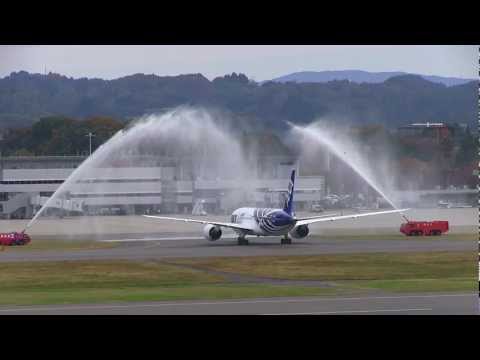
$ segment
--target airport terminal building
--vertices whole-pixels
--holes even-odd
[[[227,214],[239,206],[256,206],[275,207],[280,205],[287,190],[290,172],[293,168],[297,169],[295,198],[297,210],[307,210],[326,195],[325,176],[303,172],[301,162],[291,155],[269,156],[258,157],[258,164],[252,171],[256,175],[248,179],[232,179],[217,177],[200,177],[195,175],[195,162],[189,159],[147,156],[108,168],[99,168],[87,177],[83,177],[67,188],[69,189],[49,205],[53,212],[68,214],[106,215],[111,214],[180,213],[191,214],[200,208],[208,213]],[[86,158],[85,156],[34,156],[30,157],[0,157],[0,217],[5,218],[31,218]]]

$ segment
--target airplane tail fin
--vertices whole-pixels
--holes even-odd
[[[293,196],[294,190],[295,174],[295,170],[296,169],[292,170],[291,176],[288,188],[288,194],[283,210],[290,215],[293,216],[293,210],[294,212],[293,205]]]

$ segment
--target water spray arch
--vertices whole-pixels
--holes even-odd
[[[337,128],[326,125],[326,122],[318,121],[303,127],[289,123],[293,137],[300,137],[304,139],[302,146],[309,146],[308,143],[322,145],[349,167],[395,209],[399,209],[389,193],[392,189],[392,182],[387,180],[392,176],[390,169],[387,169],[385,159],[380,157],[376,160],[372,159],[368,159],[363,156],[357,145]],[[369,161],[374,162],[382,162],[381,166],[377,166],[383,171],[374,171]],[[384,178],[381,182],[379,177]]]
[[[224,179],[238,182],[239,189],[248,185],[241,179],[250,178],[249,172],[251,168],[248,164],[238,138],[235,133],[226,123],[220,115],[202,108],[181,107],[160,115],[149,115],[139,118],[126,128],[117,132],[114,136],[97,149],[77,168],[70,175],[46,202],[29,222],[25,229],[32,227],[38,219],[58,200],[70,194],[80,191],[93,193],[97,192],[108,191],[108,184],[95,183],[91,181],[101,173],[104,178],[112,178],[115,174],[115,168],[120,164],[136,167],[145,166],[144,161],[155,161],[159,159],[188,159],[192,165],[191,172],[188,176],[192,179],[216,180],[220,176]]]

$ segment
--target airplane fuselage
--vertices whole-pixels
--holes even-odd
[[[290,215],[282,209],[262,208],[239,208],[232,213],[231,218],[231,223],[239,224],[251,229],[248,231],[233,229],[237,234],[242,235],[274,236],[285,235],[295,226],[296,220]]]

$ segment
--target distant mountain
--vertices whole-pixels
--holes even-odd
[[[415,122],[449,122],[466,123],[476,127],[478,92],[478,81],[449,86],[428,80],[419,75],[407,75],[391,76],[382,82],[370,83],[361,83],[339,80],[329,82],[297,83],[268,82],[261,84],[252,81],[242,74],[233,73],[210,81],[201,74],[190,74],[175,76],[164,76],[136,74],[112,80],[92,79],[75,79],[56,74],[32,74],[22,71],[0,79],[0,128],[29,126],[44,116],[64,116],[77,119],[99,116],[107,116],[123,121],[146,114],[157,113],[182,105],[198,106],[220,110],[231,123],[241,129],[286,129],[286,121],[305,124],[320,118],[349,123],[381,123],[390,128]]]
[[[474,81],[474,79],[466,79],[451,77],[432,76],[430,75],[412,74],[404,72],[370,72],[358,70],[344,70],[340,71],[321,71],[317,72],[311,71],[297,72],[283,76],[271,80],[269,81],[277,82],[316,83],[323,83],[338,80],[346,80],[357,83],[381,83],[393,77],[401,75],[416,75],[435,83],[440,83],[449,86],[459,85]]]

